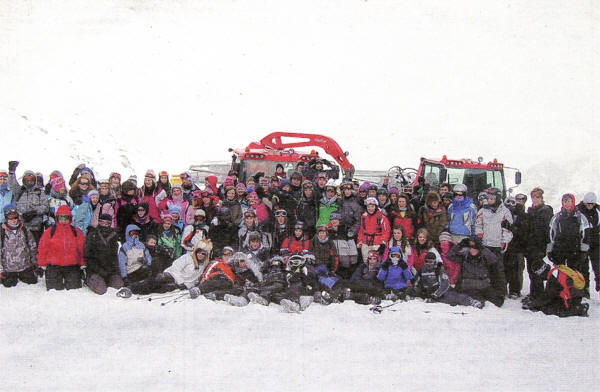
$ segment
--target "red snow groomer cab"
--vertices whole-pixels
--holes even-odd
[[[505,168],[515,171],[514,183],[517,187],[521,182],[521,173],[518,169],[506,166],[495,159],[484,164],[481,156],[476,162],[470,159],[449,159],[444,155],[441,160],[421,158],[418,169],[395,166],[389,169],[390,185],[395,185],[407,192],[412,192],[413,188],[427,184],[437,190],[442,183],[448,183],[452,186],[461,183],[466,185],[468,190],[468,196],[476,200],[479,193],[493,187],[501,190],[503,199],[513,190],[507,186],[505,175]]]
[[[258,142],[252,142],[243,149],[229,149],[229,153],[233,151],[231,169],[237,171],[239,180],[245,183],[247,178],[261,172],[268,176],[274,175],[277,164],[281,164],[288,178],[296,168],[299,162],[304,162],[306,166],[319,162],[323,163],[323,170],[329,172],[331,178],[338,178],[340,166],[342,170],[344,178],[351,178],[354,173],[354,167],[347,159],[348,152],[344,152],[335,140],[322,135],[290,132],[274,132],[264,137]],[[313,149],[307,152],[295,151],[295,147],[318,147],[322,149],[335,160],[336,164],[320,157],[318,151]]]

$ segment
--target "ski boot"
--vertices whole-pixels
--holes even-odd
[[[207,299],[212,301],[216,301],[217,299],[217,297],[215,293],[213,292],[208,292],[210,293],[206,293],[202,295]]]
[[[300,296],[299,300],[300,306],[300,311],[304,311],[305,310],[313,303],[314,299],[312,296]]]
[[[116,294],[118,297],[125,298],[130,298],[132,295],[132,290],[127,287],[123,287],[119,289]]]
[[[329,305],[332,303],[332,299],[330,294],[326,291],[321,291],[323,292],[317,292],[313,295],[314,301],[314,302],[319,303],[323,305]]]
[[[476,308],[481,309],[484,307],[484,303],[483,302],[476,299],[471,298],[470,300],[469,298],[469,306],[475,307]]]
[[[269,301],[263,297],[258,294],[254,292],[250,292],[249,294],[248,292],[248,299],[249,299],[251,303],[267,306],[269,305]]]
[[[299,304],[288,299],[282,299],[280,303],[283,312],[288,313],[299,313],[300,311],[300,306]]]
[[[245,298],[240,296],[236,296],[231,294],[225,294],[224,296],[224,300],[232,306],[241,307],[248,305],[248,300]]]

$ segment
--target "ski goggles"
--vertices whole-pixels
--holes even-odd
[[[19,216],[17,209],[13,208],[9,208],[5,213],[5,217],[8,219],[17,219]]]
[[[233,254],[234,253],[230,250],[227,250],[223,251],[222,255],[225,256],[232,256]]]
[[[89,182],[85,181],[87,182],[79,182],[79,186],[88,186],[90,185]]]
[[[463,197],[466,195],[462,192],[454,192],[454,196],[457,197]]]
[[[286,217],[287,217],[287,213],[286,210],[277,210],[274,212],[274,216],[277,217],[281,217],[279,216]]]
[[[60,220],[66,220],[70,221],[71,220],[71,216],[70,215],[66,215],[62,214],[61,215],[57,215],[57,219]]]

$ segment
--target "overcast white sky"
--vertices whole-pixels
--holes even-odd
[[[600,5],[598,1],[370,1],[348,0],[318,1],[202,1],[64,0],[32,1],[0,0],[0,106],[60,132],[58,125],[77,131],[61,137],[85,139],[86,132],[116,134],[120,145],[148,147],[156,167],[183,166],[205,159],[228,159],[227,146],[240,147],[275,130],[318,132],[335,137],[359,169],[387,169],[390,165],[415,166],[420,156],[496,157],[512,166],[527,167],[536,162],[576,153],[597,155],[599,142]],[[0,126],[3,138],[12,131]]]

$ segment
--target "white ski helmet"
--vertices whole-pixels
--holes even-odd
[[[460,192],[464,194],[468,193],[467,192],[467,186],[461,183],[462,184],[456,184],[453,188],[453,192],[455,193]]]

